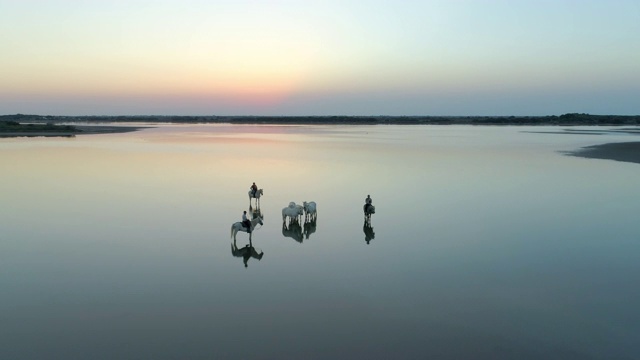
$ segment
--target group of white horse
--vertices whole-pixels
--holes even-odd
[[[292,222],[300,223],[315,222],[317,218],[317,204],[313,201],[308,202],[304,201],[302,205],[297,204],[294,202],[290,202],[288,206],[282,209],[282,214],[283,226],[286,225],[288,219],[290,224]],[[238,231],[248,232],[248,229],[244,226],[242,222],[236,222],[231,227],[231,237],[235,239]],[[248,194],[251,206],[252,199],[256,199],[256,208],[259,208],[259,199],[264,194],[263,189],[258,189],[255,193],[251,190],[249,190]],[[375,213],[375,206],[365,204],[363,208],[365,219],[366,221],[370,221],[371,215]],[[262,216],[258,216],[251,220],[250,237],[254,229],[258,224],[263,225]]]
[[[302,206],[294,202],[290,202],[288,206],[282,209],[282,219],[284,224],[288,218],[290,222],[295,221],[300,223],[303,218],[304,222],[311,221],[315,221],[317,218],[317,207],[315,202],[313,201],[308,202],[304,201]]]

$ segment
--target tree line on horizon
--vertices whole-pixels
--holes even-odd
[[[44,123],[73,122],[99,123],[104,122],[149,122],[172,123],[226,123],[249,124],[405,124],[409,125],[430,124],[437,125],[458,124],[481,125],[640,125],[640,115],[594,115],[583,113],[568,113],[563,115],[535,116],[338,116],[214,116],[173,116],[169,115],[113,116],[62,116],[18,114],[10,115],[0,115],[0,121]]]

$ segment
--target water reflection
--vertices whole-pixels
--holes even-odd
[[[325,128],[293,127],[220,126],[234,131],[223,135],[176,130],[112,136],[78,137],[74,140],[30,139],[0,140],[0,204],[0,228],[0,278],[2,317],[0,359],[45,358],[64,353],[67,358],[153,358],[180,349],[203,358],[299,358],[319,352],[323,358],[551,359],[630,359],[640,353],[638,295],[640,245],[638,177],[640,169],[632,164],[559,156],[555,150],[568,150],[601,142],[577,135],[520,134],[522,127],[390,126]],[[247,218],[276,215],[281,206],[297,199],[318,202],[324,215],[320,236],[313,233],[313,224],[300,220],[302,239],[313,236],[303,249],[278,233],[277,223],[255,232],[257,247],[248,234],[226,247],[226,229],[247,209]],[[365,186],[383,207],[373,245],[362,255],[362,241],[373,235],[372,219],[359,233],[357,203],[364,204]],[[265,207],[244,203],[245,181],[259,173],[268,196]],[[277,248],[277,264],[261,264],[261,241]],[[249,322],[256,339],[268,346],[237,345]],[[402,243],[396,248],[389,244],[383,231],[389,231]],[[246,134],[254,127],[275,133]],[[248,262],[261,273],[248,277]],[[409,191],[428,182],[429,191]],[[331,267],[321,256],[333,253]],[[373,162],[382,170],[370,177]]]
[[[304,226],[304,231],[305,239],[307,239],[308,240],[311,234],[315,233],[317,221],[315,217],[313,220],[307,221],[304,223],[303,228]]]
[[[263,220],[264,220],[264,216],[261,211],[258,204],[255,208],[254,208],[250,206],[249,209],[250,214],[251,212],[252,218],[253,219],[260,218]]]
[[[365,235],[365,238],[366,244],[369,244],[371,240],[375,239],[375,233],[371,224],[371,219],[369,219],[371,218],[365,219],[363,226],[363,231]]]
[[[282,232],[283,236],[291,238],[300,243],[304,242],[303,241],[303,228],[300,224],[299,220],[296,218],[292,218],[289,222],[283,221]]]
[[[261,250],[259,251],[252,245],[251,236],[249,239],[249,244],[246,244],[243,248],[238,248],[235,239],[231,244],[231,252],[234,257],[242,257],[245,268],[248,267],[248,262],[250,258],[254,258],[260,260],[261,260],[265,253]]]

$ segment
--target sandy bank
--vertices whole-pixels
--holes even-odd
[[[597,159],[605,159],[625,162],[640,163],[640,142],[626,142],[622,143],[610,143],[585,147],[575,151],[567,153],[568,155],[586,158]]]
[[[73,137],[77,135],[108,134],[117,133],[124,133],[136,131],[150,127],[115,126],[85,126],[79,125],[74,127],[76,131],[18,131],[0,132],[0,138],[15,137]]]

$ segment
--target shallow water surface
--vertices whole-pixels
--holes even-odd
[[[640,353],[639,275],[640,193],[636,190],[640,164],[569,157],[561,153],[600,143],[630,141],[628,134],[560,133],[553,127],[163,125],[133,133],[84,136],[68,139],[0,139],[0,307],[0,359],[74,358],[377,359],[403,358],[482,359],[635,359]],[[317,222],[283,227],[281,211],[291,202],[315,201],[318,206]],[[237,233],[235,257],[229,228],[245,210],[262,214],[264,223],[252,235]],[[248,201],[248,188],[254,180],[264,192],[258,209]],[[368,228],[361,209],[368,193],[377,209]],[[248,244],[264,256],[245,260],[240,253]]]

